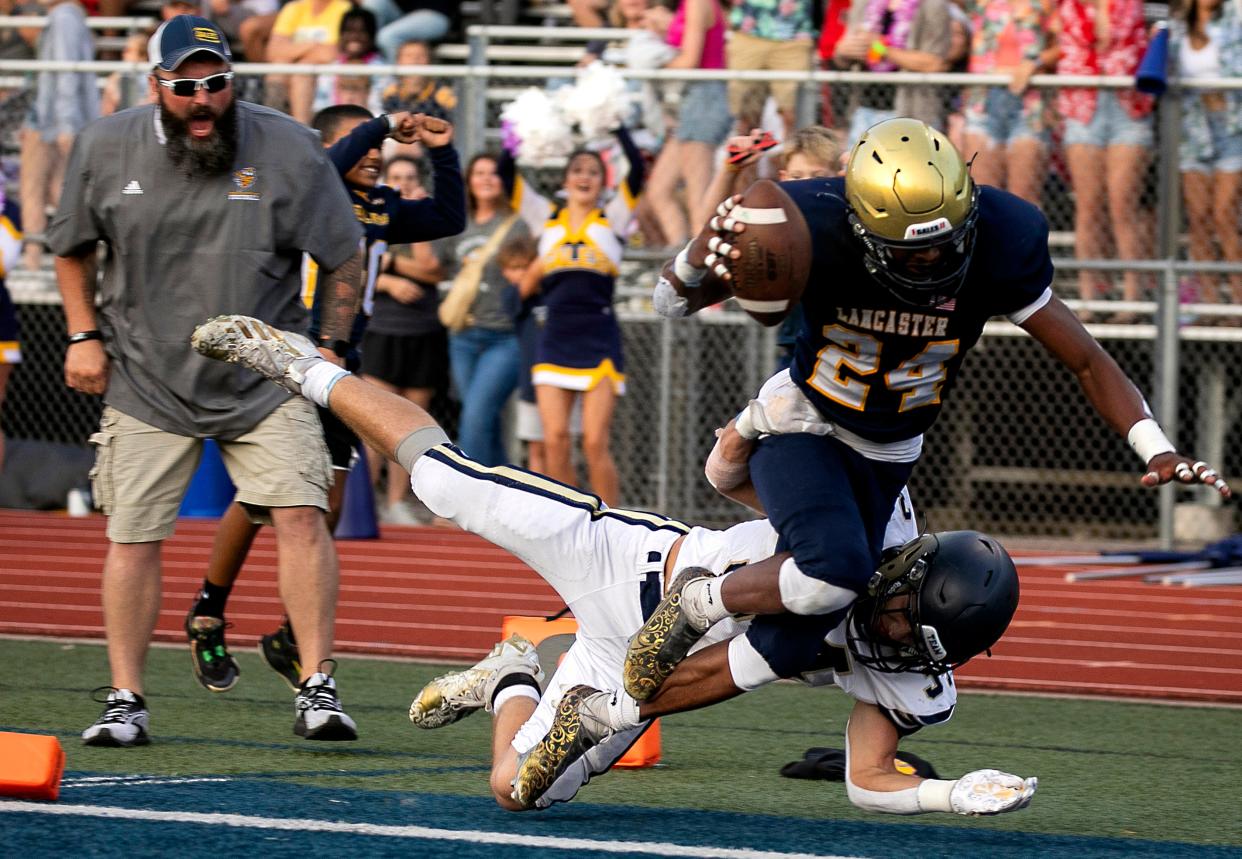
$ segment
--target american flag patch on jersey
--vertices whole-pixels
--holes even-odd
[[[950,298],[950,299],[941,304],[936,307],[937,310],[942,310],[951,312],[955,310],[956,306],[956,298]]]

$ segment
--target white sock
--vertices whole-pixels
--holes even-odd
[[[316,363],[305,371],[303,380],[301,384],[302,395],[307,399],[324,408],[328,408],[328,397],[333,386],[343,377],[351,374],[346,370],[325,360]]]
[[[640,724],[642,720],[639,714],[639,702],[622,690],[610,691],[610,697],[607,708],[609,725],[615,731],[619,731],[634,727]]]
[[[492,712],[497,715],[505,703],[517,697],[527,697],[531,699],[537,704],[540,699],[539,691],[531,686],[523,684],[515,684],[500,690],[495,696],[492,703]]]
[[[690,583],[682,591],[682,606],[689,617],[703,630],[710,628],[713,624],[731,615],[725,607],[720,595],[721,585],[726,576],[703,578]]]

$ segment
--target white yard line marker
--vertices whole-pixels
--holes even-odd
[[[680,845],[671,843],[610,841],[479,831],[446,830],[423,827],[339,822],[309,819],[272,819],[247,815],[182,811],[164,811],[66,804],[50,804],[15,801],[0,801],[0,812],[38,813],[70,816],[149,821],[178,824],[191,823],[260,829],[306,832],[324,832],[372,836],[435,840],[620,854],[639,854],[700,859],[704,857],[722,857],[726,859],[860,859],[857,857],[763,851],[740,848]]]

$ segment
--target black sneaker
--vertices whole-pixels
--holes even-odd
[[[302,686],[295,700],[296,715],[294,733],[309,740],[336,741],[357,740],[356,724],[343,710],[336,693],[336,685],[332,675],[336,662],[330,659],[322,661],[319,667],[323,668],[325,663],[330,664],[329,671],[314,673]]]
[[[192,609],[185,622],[185,629],[190,645],[194,673],[197,680],[206,689],[213,692],[225,692],[233,688],[239,678],[240,670],[238,664],[228,651],[225,642],[225,630],[228,626],[222,619],[206,616],[195,616]]]
[[[261,654],[268,665],[283,678],[292,691],[299,692],[301,688],[301,674],[302,670],[298,648],[286,620],[275,632],[261,637],[260,648]]]
[[[111,747],[130,747],[148,744],[149,713],[146,708],[143,698],[130,690],[110,687],[99,687],[92,692],[95,701],[106,705],[103,714],[81,734],[83,745]],[[107,690],[108,694],[105,699],[98,699],[98,693]]]

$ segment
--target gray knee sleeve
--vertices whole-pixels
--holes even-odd
[[[442,428],[438,426],[428,426],[415,430],[405,437],[397,446],[395,452],[395,460],[408,472],[412,472],[415,462],[432,447],[450,442],[449,438]]]

